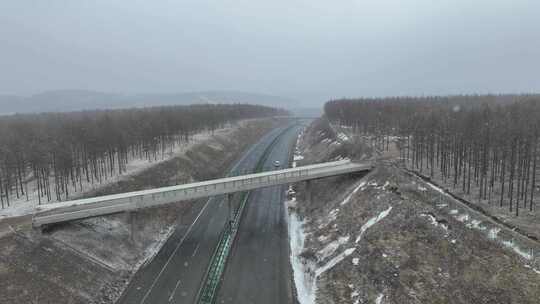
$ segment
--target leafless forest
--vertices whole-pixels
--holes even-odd
[[[400,156],[406,166],[430,176],[440,174],[444,182],[490,204],[496,204],[507,209],[511,213],[517,215],[524,210],[531,212],[536,210],[535,199],[538,189],[538,159],[540,152],[538,147],[540,120],[540,96],[534,95],[504,96],[484,95],[486,96],[467,96],[369,99],[346,99],[330,101],[325,106],[325,113],[330,121],[355,129],[355,133],[368,137],[379,150],[388,149],[390,142],[396,142],[400,152]]]
[[[82,182],[98,182],[117,171],[121,174],[129,157],[149,160],[156,159],[168,150],[189,140],[191,134],[198,131],[216,129],[227,123],[243,119],[284,114],[283,111],[268,107],[243,104],[224,105],[205,105],[175,106],[98,111],[89,111],[65,113],[50,113],[6,116],[0,117],[0,200],[2,208],[8,207],[13,198],[28,197],[28,182],[36,180],[39,202],[68,198],[70,185],[72,189],[82,188]]]

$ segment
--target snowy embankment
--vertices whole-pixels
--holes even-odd
[[[326,245],[315,253],[317,263],[307,260],[302,257],[302,253],[306,250],[305,245],[306,238],[305,221],[300,219],[299,215],[295,211],[297,202],[292,189],[289,189],[290,199],[286,202],[288,209],[290,249],[290,257],[293,270],[293,275],[299,303],[302,304],[315,304],[317,296],[317,286],[318,278],[354,253],[366,231],[388,216],[392,209],[392,205],[375,216],[367,220],[354,240],[352,240],[350,235],[338,236],[335,240],[331,240],[331,236],[321,236],[317,239]],[[357,192],[362,191],[366,188],[366,182],[362,181],[351,190],[339,204],[340,207],[348,204],[351,199]],[[330,211],[328,215],[318,227],[323,228],[328,226],[336,221],[340,210],[338,207]],[[296,160],[304,159],[297,148],[295,152],[294,160],[292,165],[296,167]],[[359,259],[355,257],[352,261],[353,265],[358,265]],[[381,294],[377,299],[377,303],[382,303],[383,295]],[[368,186],[378,186],[373,183],[369,183]],[[386,188],[386,184],[380,188]],[[343,138],[339,138],[343,140],[349,140]]]
[[[508,239],[499,236],[499,234],[502,230],[497,224],[487,219],[484,221],[474,218],[475,215],[479,218],[484,218],[483,216],[472,210],[466,209],[460,210],[456,209],[450,209],[448,212],[453,218],[460,222],[464,223],[467,228],[476,230],[484,234],[489,239],[497,243],[519,255],[529,263],[535,263],[535,257],[533,249],[525,249],[516,242],[514,238]],[[452,201],[456,205],[463,205],[439,187],[431,183],[424,181],[426,185],[447,199]],[[421,215],[429,217],[432,224],[436,226],[440,225],[432,216],[428,215]],[[540,274],[540,271],[530,265],[526,264],[525,266],[532,269],[536,273]],[[449,206],[446,204],[440,204],[437,206],[441,209]],[[419,191],[428,191],[425,187],[418,186]],[[448,229],[443,225],[441,225],[443,228]],[[451,242],[455,243],[456,239]]]
[[[341,262],[356,251],[358,244],[366,232],[368,230],[390,214],[393,206],[389,206],[386,210],[367,220],[365,224],[361,227],[360,232],[352,243],[349,235],[340,237],[335,240],[328,243],[323,249],[319,250],[316,254],[318,262],[317,265],[311,262],[304,260],[301,255],[305,249],[304,245],[306,234],[304,230],[304,221],[300,220],[298,216],[295,212],[290,212],[289,217],[289,234],[291,246],[291,262],[293,269],[295,284],[298,296],[298,300],[300,304],[314,304],[317,293],[317,281],[319,277]],[[328,216],[328,224],[336,220],[336,216],[339,210],[335,209]],[[359,265],[358,257],[352,260],[353,265]],[[350,199],[350,195],[354,194],[360,187],[357,187],[355,192],[351,192],[346,199]],[[336,254],[340,247],[345,247],[347,248]],[[319,241],[326,241],[330,238],[320,238]],[[295,199],[290,200],[296,203]]]
[[[150,161],[146,159],[141,159],[133,157],[129,159],[124,172],[120,175],[116,169],[113,175],[106,176],[106,179],[100,182],[89,182],[85,180],[74,187],[72,184],[68,184],[68,189],[71,194],[68,199],[73,200],[117,182],[128,179],[132,176],[139,174],[145,170],[179,156],[183,155],[194,146],[211,138],[212,132],[207,131],[193,134],[189,141],[182,144],[176,145],[159,159]],[[9,217],[22,216],[32,214],[39,205],[37,185],[34,180],[28,183],[29,195],[28,200],[24,197],[17,198],[10,200],[10,206],[0,210],[0,219]],[[238,127],[232,126],[228,126],[214,131],[214,134],[226,134]],[[44,202],[45,198],[41,197],[41,204],[46,204],[59,202],[54,198],[49,202]],[[50,176],[51,184],[55,176]]]

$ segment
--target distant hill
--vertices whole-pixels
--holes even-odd
[[[163,94],[148,94],[128,95],[82,90],[58,90],[56,91],[49,91],[26,97],[11,95],[0,95],[0,114],[24,113],[37,112],[61,112],[83,110],[106,109],[133,107],[146,107],[164,105],[175,105],[205,103],[245,103],[258,104],[275,107],[288,108],[297,103],[293,100],[288,98],[277,96],[247,92],[233,91],[209,91]]]

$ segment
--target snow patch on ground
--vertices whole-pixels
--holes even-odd
[[[341,132],[339,132],[337,136],[340,140],[345,141],[349,141],[350,139],[345,133]]]
[[[444,191],[444,190],[431,183],[427,182],[426,183],[429,187],[443,195],[451,197]]]
[[[322,140],[323,143],[330,144],[334,141],[330,140],[332,139],[326,138]]]
[[[344,200],[339,204],[342,205],[346,205],[350,200],[354,194],[358,192],[361,188],[365,186],[366,182],[361,182]]]
[[[493,240],[497,239],[498,235],[498,233],[502,230],[499,228],[493,228],[489,230],[488,234],[488,238],[492,240]]]
[[[295,161],[299,161],[304,159],[304,156],[299,154],[295,154],[293,157],[294,162]]]
[[[172,225],[160,233],[158,237],[154,242],[154,243],[146,248],[144,252],[144,258],[140,260],[140,261],[135,267],[135,269],[139,269],[142,265],[144,265],[153,260],[153,259],[160,250],[161,248],[164,244],[169,238],[175,230],[175,225]]]
[[[469,220],[469,214],[464,214],[457,216],[456,219],[457,220],[461,222],[465,222]]]
[[[486,230],[487,228],[483,226],[479,225],[482,223],[480,220],[473,219],[471,222],[466,225],[469,228],[473,228],[479,230]]]
[[[501,243],[506,247],[513,250],[515,252],[524,258],[528,260],[532,260],[533,258],[533,254],[532,256],[531,252],[527,252],[523,250],[512,241],[509,241],[503,240]]]
[[[354,248],[349,248],[344,251],[332,259],[327,263],[321,267],[315,270],[315,277],[319,276],[339,263],[348,256],[352,254],[356,249],[356,248],[352,247]]]
[[[432,225],[443,228],[444,230],[448,230],[448,225],[441,223],[439,223],[435,217],[431,214],[425,213],[420,214],[421,217],[427,217]]]
[[[293,277],[297,292],[298,301],[302,304],[315,304],[316,286],[316,281],[313,277],[307,264],[302,261],[301,254],[304,249],[305,234],[303,228],[303,221],[301,221],[295,213],[289,213],[289,235],[291,251],[290,258],[293,270]]]
[[[350,236],[348,235],[343,237],[339,237],[337,240],[333,241],[328,244],[322,249],[317,252],[318,258],[320,260],[324,260],[329,257],[332,256],[339,247],[340,246],[348,242],[350,238]]]
[[[540,271],[536,269],[531,266],[526,264],[525,266],[524,264],[525,268],[526,268],[530,269],[534,272],[538,274],[540,274]]]
[[[384,294],[380,293],[382,294],[379,294],[375,301],[376,304],[382,304],[383,302]]]
[[[361,239],[364,234],[365,234],[366,230],[383,219],[389,214],[392,209],[391,205],[389,208],[383,211],[378,215],[370,219],[361,227],[361,231],[358,237],[356,238],[355,243],[358,243]]]
[[[322,235],[317,238],[319,242],[323,243],[326,242],[327,239],[328,241],[329,237],[330,236]]]

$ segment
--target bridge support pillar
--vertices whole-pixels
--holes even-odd
[[[135,238],[136,212],[134,211],[127,211],[126,214],[128,217],[128,219],[130,227],[130,240],[133,242],[135,242]]]
[[[306,180],[305,184],[305,188],[306,198],[307,202],[310,203],[312,202],[312,184],[311,180]]]

